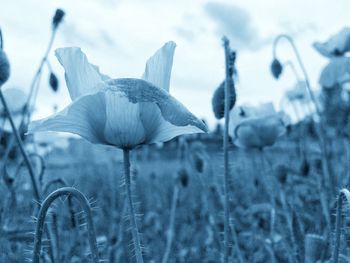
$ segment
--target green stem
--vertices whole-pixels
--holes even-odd
[[[143,263],[143,259],[140,240],[139,233],[136,220],[135,211],[134,205],[132,199],[131,186],[130,165],[130,150],[125,148],[124,150],[123,148],[124,168],[125,185],[127,198],[129,209],[129,213],[131,224],[131,228],[133,241],[135,249],[137,263]]]
[[[3,105],[6,113],[10,122],[10,124],[21,153],[23,157],[29,173],[32,184],[34,195],[35,198],[38,204],[40,203],[40,194],[35,177],[33,168],[31,164],[28,156],[25,150],[24,149],[23,143],[18,132],[13,120],[11,113],[9,109],[5,98],[4,98],[2,90],[0,88],[0,98]]]
[[[224,213],[224,263],[228,263],[229,259],[228,260],[229,254],[229,214],[229,198],[228,194],[229,188],[228,190],[229,180],[229,169],[228,146],[228,140],[229,118],[229,101],[230,95],[229,84],[228,79],[229,81],[229,71],[228,67],[229,55],[229,42],[226,38],[224,39],[225,57],[226,76],[225,81],[225,101],[224,114],[225,118],[224,135],[223,143],[224,157],[224,196],[225,200]]]
[[[339,253],[341,227],[342,223],[342,216],[343,198],[345,197],[347,201],[348,204],[350,204],[350,192],[346,189],[342,189],[339,194],[338,197],[337,204],[336,223],[335,243],[333,254],[333,263],[338,263]]]
[[[331,189],[331,193],[334,193],[335,189],[335,184],[332,178],[330,168],[329,162],[327,158],[328,153],[327,148],[326,141],[326,137],[322,120],[321,118],[322,114],[321,110],[317,102],[316,97],[312,91],[308,75],[305,67],[298,50],[293,40],[290,36],[285,34],[281,34],[276,37],[273,46],[273,55],[276,59],[276,50],[278,42],[282,39],[286,39],[291,45],[299,65],[302,71],[306,85],[308,91],[312,102],[314,104],[317,114],[320,119],[320,123],[319,130],[318,134],[320,147],[322,152],[322,165],[323,175],[329,184]],[[314,122],[315,128],[316,126]]]
[[[57,190],[52,193],[44,200],[39,212],[37,224],[35,234],[33,256],[33,263],[39,263],[40,257],[41,245],[41,241],[44,230],[45,217],[50,206],[53,201],[59,197],[63,195],[70,195],[77,199],[86,215],[89,242],[92,258],[93,263],[99,263],[98,251],[95,232],[92,215],[92,211],[89,202],[85,196],[81,192],[74,188],[70,187],[65,187]]]

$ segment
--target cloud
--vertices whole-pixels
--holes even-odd
[[[265,42],[260,39],[258,31],[253,24],[250,16],[248,12],[240,7],[230,4],[221,3],[215,2],[209,2],[203,7],[208,14],[216,23],[216,33],[221,36],[225,35],[230,38],[232,45],[237,48],[242,49],[246,48],[251,49],[258,48]]]

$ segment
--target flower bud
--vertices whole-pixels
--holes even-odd
[[[58,80],[55,74],[51,72],[50,74],[49,81],[50,86],[54,92],[57,92],[59,84]]]
[[[1,48],[0,50],[0,86],[1,86],[9,79],[10,73],[10,65],[6,54]]]
[[[279,165],[277,165],[275,169],[275,173],[277,178],[281,185],[285,185],[287,181],[288,175],[288,169],[285,165],[281,164]]]
[[[220,119],[224,117],[225,101],[225,81],[223,81],[214,93],[212,100],[212,105],[214,114],[217,119]],[[228,81],[230,92],[230,99],[229,110],[231,110],[235,104],[236,100],[236,94],[234,82],[232,78],[229,78],[229,83]]]
[[[52,23],[54,29],[56,29],[62,21],[65,14],[65,12],[61,9],[57,9],[53,18]]]
[[[283,66],[282,65],[279,61],[280,60],[274,59],[271,65],[271,72],[274,77],[274,78],[278,79],[281,74],[283,70]]]
[[[310,166],[306,159],[304,159],[301,164],[300,169],[300,174],[305,177],[309,175],[310,171]]]
[[[189,178],[187,171],[185,168],[181,168],[178,172],[178,179],[180,182],[182,186],[182,187],[186,188],[188,184]]]

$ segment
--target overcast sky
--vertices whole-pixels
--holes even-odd
[[[219,1],[183,0],[170,1],[160,0],[57,0],[53,1],[41,0],[0,0],[0,25],[3,31],[5,48],[12,66],[12,76],[6,87],[19,87],[25,90],[29,90],[30,83],[45,50],[50,36],[51,20],[56,8],[63,8],[66,13],[64,22],[59,29],[54,47],[79,46],[87,55],[90,61],[100,67],[101,71],[114,78],[123,77],[140,77],[143,72],[146,60],[150,56],[167,41],[172,40],[177,43],[171,81],[170,92],[199,117],[206,118],[211,125],[216,123],[211,107],[211,98],[215,89],[224,78],[224,58],[221,40],[223,33],[229,37],[232,47],[237,50],[237,66],[239,77],[237,85],[238,105],[248,102],[255,104],[262,102],[273,101],[277,107],[284,91],[292,86],[295,80],[291,71],[287,70],[280,81],[276,81],[271,77],[269,69],[272,57],[272,43],[275,36],[281,33],[287,33],[294,37],[310,76],[314,89],[318,89],[318,79],[320,70],[328,62],[312,48],[312,42],[325,40],[345,26],[349,26],[350,0],[320,0],[316,1],[298,0],[289,1],[273,0],[258,1],[254,0]],[[55,95],[47,86],[49,74],[45,68],[35,118],[49,116],[53,111],[53,105],[57,103],[59,110],[71,102],[64,82],[63,71],[52,52],[50,56],[50,61],[60,81],[60,91]],[[280,59],[295,59],[288,44],[281,43],[277,52]]]

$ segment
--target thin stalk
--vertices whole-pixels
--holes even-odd
[[[136,259],[137,263],[143,263],[143,259],[141,246],[138,228],[136,218],[134,205],[132,199],[131,186],[130,165],[130,150],[124,147],[123,151],[124,165],[124,169],[125,185],[127,198],[129,209],[129,213],[131,224],[131,229],[134,246],[135,247]]]
[[[168,261],[171,250],[172,243],[174,238],[175,231],[174,230],[175,226],[175,222],[176,210],[179,192],[179,187],[176,185],[175,185],[173,194],[172,201],[170,216],[169,227],[167,235],[166,248],[163,256],[162,263],[167,263]]]
[[[317,114],[320,119],[320,124],[318,136],[319,136],[319,143],[321,148],[322,154],[322,166],[323,174],[326,179],[329,183],[330,187],[333,193],[335,190],[335,185],[332,178],[330,171],[330,166],[327,157],[328,150],[327,152],[326,138],[324,129],[321,117],[322,113],[320,107],[317,102],[316,97],[313,92],[311,88],[309,78],[303,62],[300,55],[298,50],[293,40],[290,36],[285,34],[281,34],[276,37],[273,46],[273,57],[276,58],[276,50],[278,42],[282,39],[286,39],[291,45],[299,65],[302,71],[306,86],[312,102],[314,104]]]
[[[229,47],[229,41],[225,36],[223,39],[224,44],[225,56],[225,69],[226,73],[225,82],[225,103],[224,114],[225,118],[224,135],[223,143],[224,157],[224,195],[225,199],[224,210],[224,262],[227,263],[229,262],[229,238],[230,234],[229,233],[230,229],[229,220],[229,198],[228,194],[229,190],[229,165],[228,146],[229,148],[228,141],[229,117],[230,92],[229,87],[229,54],[230,56]]]
[[[35,98],[37,94],[37,92],[35,89],[37,88],[36,84],[38,79],[40,76],[44,65],[47,61],[47,58],[52,48],[55,37],[56,36],[57,28],[53,28],[52,33],[50,38],[49,43],[42,59],[39,65],[39,67],[33,79],[30,87],[30,91],[28,96],[27,105],[29,105],[31,100],[35,101]],[[30,115],[30,110],[29,113]]]
[[[3,105],[6,113],[10,122],[11,127],[13,131],[16,141],[19,147],[21,153],[23,157],[29,173],[32,184],[34,195],[35,198],[38,204],[40,203],[40,194],[38,186],[35,177],[33,168],[31,164],[28,156],[25,150],[24,149],[23,143],[20,137],[16,127],[13,120],[11,113],[9,109],[5,98],[4,98],[2,90],[0,88],[0,98]]]
[[[0,27],[0,49],[3,49],[4,47],[4,45],[3,42],[4,44],[3,40],[2,31]]]
[[[298,81],[302,80],[301,79],[297,71],[296,70],[296,69],[292,61],[289,60],[285,62],[284,65],[285,67],[289,66],[291,69],[294,75],[297,80]]]
[[[340,190],[337,201],[337,202],[336,224],[335,243],[335,244],[333,252],[333,263],[338,263],[340,244],[340,239],[342,220],[342,213],[343,201],[344,197],[345,197],[348,204],[350,204],[350,193],[347,189],[344,189]]]
[[[33,259],[33,263],[39,263],[41,247],[42,237],[44,230],[45,217],[50,206],[54,200],[63,195],[70,195],[77,199],[86,215],[88,234],[89,243],[92,256],[92,261],[95,263],[99,263],[98,250],[95,231],[93,221],[92,215],[92,211],[88,199],[81,192],[74,188],[70,187],[64,187],[57,190],[52,193],[44,200],[39,212],[37,225],[35,233]]]

